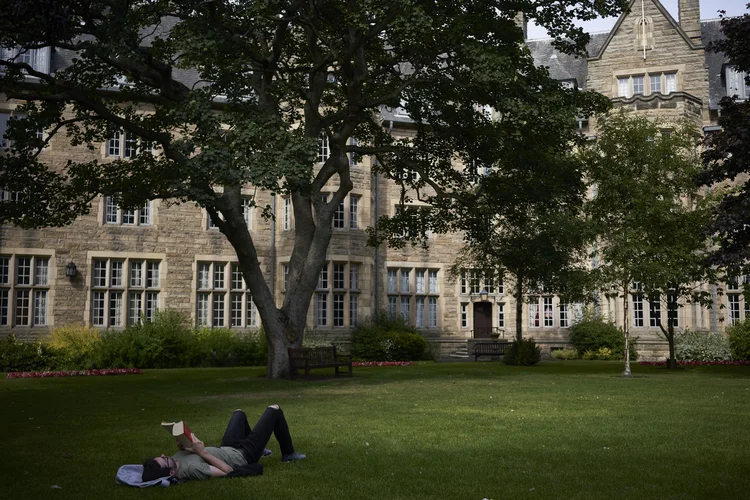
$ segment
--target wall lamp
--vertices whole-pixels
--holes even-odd
[[[71,279],[75,277],[77,270],[76,266],[73,262],[69,262],[66,267],[66,271],[65,273],[67,278]]]

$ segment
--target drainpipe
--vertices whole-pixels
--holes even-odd
[[[375,247],[375,271],[374,279],[375,307],[374,316],[377,322],[379,316],[380,306],[380,299],[379,295],[380,283],[380,245]],[[379,175],[376,171],[375,178],[375,207],[374,211],[376,227],[379,219]],[[393,120],[390,119],[388,131],[389,137],[393,127]]]
[[[271,201],[271,210],[272,216],[271,233],[270,240],[271,238],[270,253],[270,291],[275,302],[275,278],[276,260],[275,237],[276,230],[275,229],[276,224],[275,213],[276,195],[274,194]]]

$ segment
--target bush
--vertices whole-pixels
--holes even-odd
[[[728,342],[732,355],[735,360],[750,360],[750,321],[746,320],[727,328]]]
[[[584,359],[605,359],[599,356],[609,355],[608,359],[624,359],[624,333],[611,322],[606,322],[598,318],[586,318],[570,327],[570,336],[571,342],[580,356]],[[637,360],[637,353],[635,347],[635,339],[631,337],[630,346],[630,360]],[[589,356],[595,356],[587,358],[585,352],[590,351]],[[603,347],[610,351],[600,351]]]
[[[530,366],[534,365],[540,361],[541,357],[541,350],[535,343],[533,339],[525,339],[520,342],[516,341],[513,341],[510,347],[506,350],[503,361],[507,365]]]
[[[604,347],[602,347],[596,350],[587,350],[582,354],[582,359],[587,360],[608,360],[617,359],[611,349]]]
[[[574,360],[579,358],[578,352],[574,349],[559,349],[551,351],[551,354],[554,359],[565,360]]]
[[[99,331],[92,327],[80,324],[73,324],[62,327],[53,329],[49,345],[55,351],[57,358],[57,364],[56,368],[73,370],[78,369],[90,369],[95,368],[96,361],[95,358],[99,342],[101,341]]]
[[[732,359],[732,353],[727,339],[724,335],[707,332],[698,332],[685,329],[684,331],[675,331],[675,356],[677,360],[706,361],[719,361]]]
[[[357,326],[352,335],[352,355],[355,360],[370,361],[409,361],[420,360],[424,358],[426,346],[426,341],[417,333],[416,329],[407,324],[400,316],[390,317],[382,312],[378,321],[366,321]]]
[[[11,334],[0,341],[0,372],[25,371],[39,371],[52,370],[56,367],[58,362],[54,352],[49,348],[48,344],[41,342],[25,342],[18,340],[15,335]]]

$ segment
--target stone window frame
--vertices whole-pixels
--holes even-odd
[[[103,196],[101,199],[102,211],[103,215],[100,220],[102,225],[107,226],[138,227],[138,226],[153,227],[155,213],[153,200],[149,200],[140,208],[129,210],[123,210],[114,196]],[[125,222],[125,216],[132,217],[133,222]],[[114,208],[114,213],[110,210]]]
[[[86,302],[84,310],[84,323],[93,327],[103,329],[119,329],[139,321],[135,321],[132,314],[131,293],[140,293],[139,310],[139,318],[149,319],[149,294],[156,294],[152,315],[164,308],[167,294],[165,284],[167,273],[167,266],[166,253],[114,252],[88,251],[86,258]],[[122,294],[120,324],[112,325],[112,292]],[[122,286],[111,286],[112,274],[112,262],[123,262]],[[94,295],[104,292],[102,324],[98,324],[94,321],[95,303]],[[159,263],[158,285],[149,287],[147,281],[148,265],[155,262]],[[105,285],[94,285],[96,262],[105,261]],[[140,275],[141,285],[132,285],[132,263],[139,263],[141,267]]]
[[[613,95],[622,98],[629,99],[636,95],[649,96],[657,93],[651,89],[651,76],[660,76],[661,86],[661,90],[658,94],[663,96],[667,96],[682,89],[682,76],[685,72],[685,65],[680,65],[639,68],[634,68],[626,70],[618,70],[613,73]],[[635,94],[633,86],[633,77],[643,77],[644,81],[644,86],[643,93]],[[627,95],[622,95],[620,82],[627,79]],[[669,77],[674,74],[674,89],[671,88]]]
[[[440,277],[444,270],[441,265],[426,265],[422,263],[400,262],[391,262],[386,264],[386,287],[388,315],[401,315],[407,323],[420,329],[436,329],[441,327],[442,318],[438,315],[443,308],[443,297],[440,292]],[[436,272],[436,289],[431,292],[429,284],[429,277],[431,272]],[[418,291],[417,275],[423,272],[424,280],[424,287],[423,291]],[[417,318],[421,304],[421,319]],[[404,317],[405,313],[409,317]],[[395,284],[393,279],[395,275]]]
[[[57,269],[55,251],[29,248],[7,247],[0,247],[0,258],[7,259],[7,268],[4,264],[0,270],[0,329],[33,329],[54,327],[54,319],[53,310]],[[27,319],[25,324],[17,324],[18,308],[18,292],[28,292]],[[18,283],[18,262],[20,258],[30,259],[29,284]],[[46,261],[45,274],[46,282],[38,281],[37,269],[39,262]],[[44,314],[40,316],[36,313],[43,307]]]
[[[349,256],[341,256],[335,255],[326,261],[320,272],[314,296],[312,315],[314,328],[333,328],[337,329],[356,326],[358,322],[361,290],[363,262],[356,260],[349,260]],[[352,269],[356,267],[356,281],[352,281]],[[288,267],[288,263],[286,262],[281,265]]]
[[[192,322],[196,327],[215,328],[227,328],[235,330],[251,330],[260,328],[262,323],[255,302],[239,267],[237,256],[223,255],[196,255],[192,267]],[[216,317],[216,310],[221,310],[221,318]],[[203,279],[203,273],[207,269],[208,274]],[[239,309],[235,308],[235,304],[240,304]],[[217,277],[222,279],[217,285]],[[217,309],[217,303],[221,305],[221,309]],[[236,301],[239,295],[240,300]],[[234,314],[238,311],[239,315]]]

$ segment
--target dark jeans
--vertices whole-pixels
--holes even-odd
[[[282,410],[268,407],[255,425],[255,430],[251,430],[245,413],[239,410],[234,412],[228,424],[220,445],[232,447],[242,451],[249,464],[257,463],[260,458],[265,447],[273,433],[279,443],[282,454],[290,454],[294,452],[294,448],[288,426]]]

